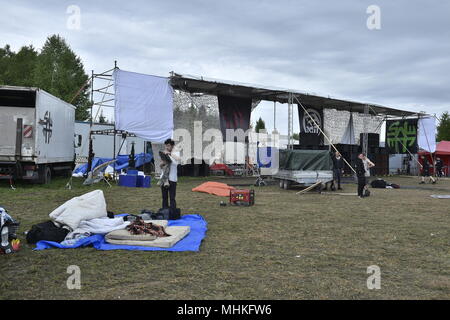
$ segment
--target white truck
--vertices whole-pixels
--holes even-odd
[[[55,173],[70,174],[74,166],[75,156],[74,126],[75,120],[75,107],[48,93],[41,89],[28,87],[0,86],[0,179],[19,180],[17,179],[32,180],[39,183],[48,183]]]

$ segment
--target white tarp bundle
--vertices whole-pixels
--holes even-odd
[[[116,129],[126,131],[146,140],[157,143],[163,142],[167,139],[172,137],[173,131],[173,90],[169,83],[169,78],[160,77],[125,71],[119,69],[114,71],[115,97],[115,121]]]
[[[57,208],[49,214],[51,220],[55,222],[69,227],[73,230],[77,229],[81,221],[104,217],[107,217],[106,202],[104,196],[103,191],[99,190],[94,190],[94,191],[72,198]]]
[[[431,117],[426,118],[420,118],[418,122],[418,148],[428,152],[433,153],[436,151],[436,125],[435,118]]]

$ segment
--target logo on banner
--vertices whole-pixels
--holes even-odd
[[[322,118],[320,114],[317,110],[313,109],[306,109],[307,113],[304,114],[303,119],[303,125],[304,133],[307,133],[320,134],[320,132],[319,128],[322,127]]]
[[[413,119],[409,120],[387,121],[386,130],[386,141],[391,153],[403,154],[406,153],[415,153],[417,150],[417,119]]]
[[[45,143],[48,144],[52,135],[52,131],[53,122],[49,111],[47,111],[44,116],[44,119],[40,119],[39,122],[39,124],[43,126],[43,134],[45,139]]]

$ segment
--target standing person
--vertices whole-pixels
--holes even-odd
[[[357,191],[359,198],[363,198],[364,196],[364,188],[366,185],[366,172],[364,162],[365,155],[362,153],[360,153],[356,161],[356,172],[358,183]]]
[[[438,157],[437,156],[435,166],[437,175],[438,177],[442,177],[443,175],[443,170],[442,172],[443,166],[443,161]]]
[[[335,185],[337,182],[338,190],[342,190],[341,185],[341,177],[343,172],[344,164],[341,154],[337,152],[336,151],[335,156],[332,157],[333,163],[333,183],[332,190],[335,189]]]
[[[364,156],[362,160],[363,160],[365,170],[365,174],[366,178],[369,178],[370,176],[370,169],[376,165],[367,157],[367,156],[363,154],[363,156]]]
[[[433,185],[434,183],[435,185],[436,181],[430,174],[430,164],[428,158],[423,155],[421,156],[422,164],[422,175],[420,184],[425,184],[425,178],[428,177],[430,177],[429,178]]]
[[[171,161],[169,164],[165,162],[161,163],[161,168],[167,165],[169,166],[168,180],[168,184],[161,184],[162,198],[162,208],[164,209],[169,208],[175,211],[176,207],[176,200],[177,174],[177,166],[180,161],[180,157],[179,152],[174,151],[175,143],[172,139],[167,139],[164,143],[166,149],[162,152],[169,157]],[[161,180],[164,174],[164,169],[161,175]],[[169,197],[170,199],[170,207],[169,205]]]

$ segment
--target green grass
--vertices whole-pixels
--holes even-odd
[[[224,198],[191,192],[192,188],[206,179],[184,178],[179,182],[177,201],[184,214],[194,213],[203,215],[208,222],[209,230],[199,252],[98,251],[92,248],[69,250],[54,249],[36,252],[25,242],[23,232],[34,224],[47,220],[50,212],[65,201],[97,188],[104,190],[109,210],[119,213],[139,213],[142,208],[155,209],[160,208],[160,192],[157,186],[149,189],[109,188],[105,186],[83,187],[80,180],[75,182],[73,190],[63,189],[67,180],[59,179],[46,186],[22,184],[13,192],[5,182],[0,184],[0,205],[6,207],[12,216],[21,221],[22,250],[16,254],[0,256],[0,299],[450,299],[450,234],[449,230],[450,200],[432,199],[430,194],[450,194],[450,181],[441,181],[436,185],[425,185],[423,189],[373,190],[371,198],[359,199],[354,196],[322,195],[315,193],[296,195],[296,190],[283,191],[276,186],[256,188],[256,205],[252,207],[220,207],[219,203]],[[370,264],[381,267],[381,290],[367,290],[367,268]],[[69,275],[66,271],[69,265],[78,265],[81,270],[81,290],[68,290],[65,284]],[[416,178],[388,178],[398,184],[420,187]],[[356,184],[344,184],[344,192],[356,192]],[[223,180],[231,184],[243,181]]]

